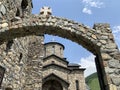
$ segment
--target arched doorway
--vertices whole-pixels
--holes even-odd
[[[63,90],[63,88],[60,82],[59,82],[55,80],[48,80],[50,81],[46,81],[43,85],[42,90]]]

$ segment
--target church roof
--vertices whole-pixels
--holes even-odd
[[[69,63],[68,66],[78,67],[82,66],[81,65],[74,63]]]
[[[68,63],[68,68],[73,70],[76,69],[80,69],[80,65],[75,63],[70,63],[69,65]]]
[[[72,67],[74,68],[64,67],[63,66],[53,63],[43,66],[43,70],[44,69],[51,66],[56,67],[63,68],[61,69],[72,71],[77,70],[78,71],[82,71],[80,70],[84,71],[86,69],[84,68],[76,68]]]
[[[60,43],[56,42],[47,42],[49,43],[45,43],[44,45],[53,44],[57,44],[63,47],[63,51],[65,49],[64,45]]]
[[[44,58],[43,57],[43,61],[47,60],[49,58],[54,57],[58,58],[58,59],[63,61],[67,63],[69,63],[65,58],[61,58],[54,54],[48,56]]]
[[[53,63],[43,66],[43,70],[44,69],[48,67],[52,66],[56,67],[54,66],[61,68],[65,70],[71,70],[69,68],[65,67],[62,66],[54,63]]]

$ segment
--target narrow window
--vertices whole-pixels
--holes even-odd
[[[21,52],[19,58],[19,63],[20,63],[23,56],[23,54]]]
[[[62,57],[62,48],[60,48],[60,54]]]
[[[10,50],[12,46],[13,42],[13,40],[9,40],[11,41],[8,41],[6,47],[6,51]]]
[[[55,46],[52,46],[52,54],[55,54]]]
[[[46,57],[46,47],[44,47],[44,57]]]
[[[76,90],[79,90],[79,82],[80,81],[76,80]]]
[[[16,16],[20,16],[20,10],[17,8]]]

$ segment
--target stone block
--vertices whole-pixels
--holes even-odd
[[[114,59],[110,60],[108,62],[109,67],[112,68],[117,68],[119,63],[119,61]]]
[[[116,84],[114,85],[119,86],[120,84],[120,77],[114,76],[111,77],[113,84]]]
[[[119,63],[117,68],[120,69],[120,63]]]
[[[105,67],[105,71],[110,74],[114,73],[115,71],[115,69],[110,69],[112,68]]]
[[[120,75],[120,70],[118,68],[116,71],[115,69],[115,74]]]
[[[92,36],[90,36],[94,39],[97,39],[96,35],[92,34]]]
[[[106,47],[108,49],[116,49],[117,47],[115,43],[109,43],[111,44],[107,44]]]
[[[120,87],[117,87],[117,90],[120,90]]]
[[[107,43],[106,40],[101,40],[99,41],[103,44],[106,44]]]
[[[8,26],[8,23],[2,23],[4,24],[0,24],[0,27],[4,28]]]
[[[111,56],[110,55],[106,53],[102,53],[101,55],[102,55],[103,60],[110,60],[111,58]]]
[[[117,90],[117,87],[115,85],[111,84],[109,86],[110,90]]]

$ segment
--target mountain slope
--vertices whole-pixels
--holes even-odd
[[[94,73],[90,75],[86,78],[86,84],[89,86],[90,90],[100,90],[100,88],[98,78],[97,73]]]

